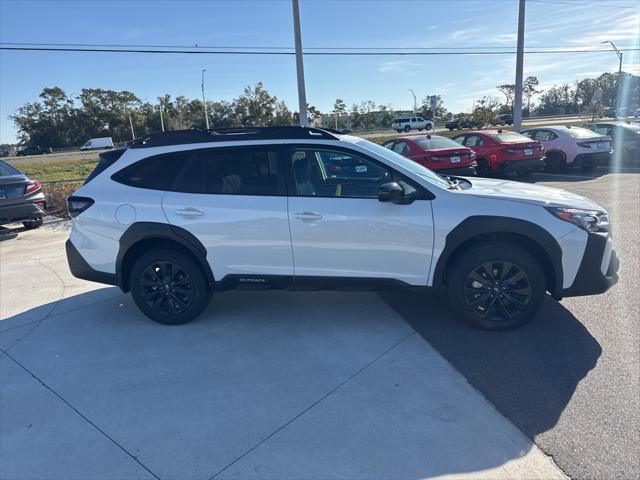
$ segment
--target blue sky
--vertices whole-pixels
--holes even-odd
[[[0,0],[0,42],[245,46],[286,47],[294,45],[290,0],[222,1],[58,1]],[[200,97],[200,70],[207,68],[207,99],[234,99],[244,87],[260,81],[294,110],[297,104],[294,57],[285,56],[154,55],[0,51],[0,142],[15,141],[15,128],[7,116],[23,103],[35,100],[44,86],[60,86],[69,94],[77,94],[84,86],[133,91],[142,99],[154,102],[160,94]],[[398,1],[302,0],[301,17],[304,47],[497,47],[515,49],[517,21],[517,0],[450,0]],[[515,55],[493,56],[329,57],[304,57],[308,101],[326,113],[338,96],[349,104],[369,100],[406,110],[412,106],[411,87],[420,98],[430,94],[441,94],[449,111],[470,110],[473,100],[488,94],[500,98],[495,85],[514,81]],[[526,47],[567,46],[602,48],[604,39],[635,48],[639,47],[640,10],[635,0],[527,0]],[[533,54],[525,56],[525,75],[537,75],[543,88],[617,69],[617,58],[613,52],[569,54]],[[638,52],[627,52],[624,58],[624,71],[640,74]]]

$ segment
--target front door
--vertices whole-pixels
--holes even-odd
[[[421,199],[421,188],[384,165],[342,149],[307,147],[289,148],[284,158],[291,173],[289,188],[289,218],[294,260],[295,277],[351,277],[399,280],[412,285],[426,285],[431,261],[434,235],[430,200]],[[378,200],[377,193],[379,185],[393,181],[400,183],[411,203],[405,204],[383,203]]]

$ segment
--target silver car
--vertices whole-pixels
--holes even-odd
[[[30,179],[24,174],[4,161],[0,161],[0,225],[17,222],[22,222],[27,229],[36,228],[42,225],[45,214],[46,200],[40,183]]]

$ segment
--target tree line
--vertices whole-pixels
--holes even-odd
[[[39,101],[27,103],[10,116],[17,127],[20,143],[56,148],[81,145],[90,138],[110,136],[117,144],[132,140],[132,128],[136,136],[161,130],[163,123],[166,130],[205,128],[203,101],[179,96],[172,98],[169,94],[158,97],[155,104],[140,99],[132,92],[90,88],[82,89],[78,96],[70,96],[60,87],[47,87],[39,95]],[[524,80],[525,115],[543,115],[585,113],[601,114],[605,107],[615,107],[618,87],[618,74],[605,73],[594,79],[589,78],[541,90],[537,77],[531,76]],[[239,96],[232,100],[207,101],[207,113],[211,128],[294,125],[299,124],[299,113],[288,108],[284,101],[269,93],[261,82],[252,87],[248,85]],[[311,123],[333,128],[358,130],[390,127],[392,120],[399,115],[407,115],[412,112],[395,111],[391,106],[368,101],[353,104],[349,108],[343,99],[337,98],[329,115],[323,115],[316,107],[309,105],[307,111]],[[504,95],[504,100],[490,96],[483,97],[474,102],[471,114],[486,121],[496,114],[512,112],[515,87],[512,83],[496,86],[497,91]],[[625,90],[626,108],[637,108],[640,97],[640,77],[623,72],[619,82]],[[450,115],[441,96],[436,96],[435,111],[432,111],[431,97],[425,96],[417,108],[417,116],[442,119]]]

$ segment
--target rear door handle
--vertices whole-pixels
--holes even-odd
[[[311,221],[320,220],[324,217],[322,215],[315,212],[311,212],[305,211],[307,212],[303,212],[295,213],[293,214],[293,218],[300,220],[307,221]]]
[[[201,216],[204,215],[204,211],[200,209],[193,207],[186,207],[181,209],[177,209],[175,212],[177,215],[189,217]]]

